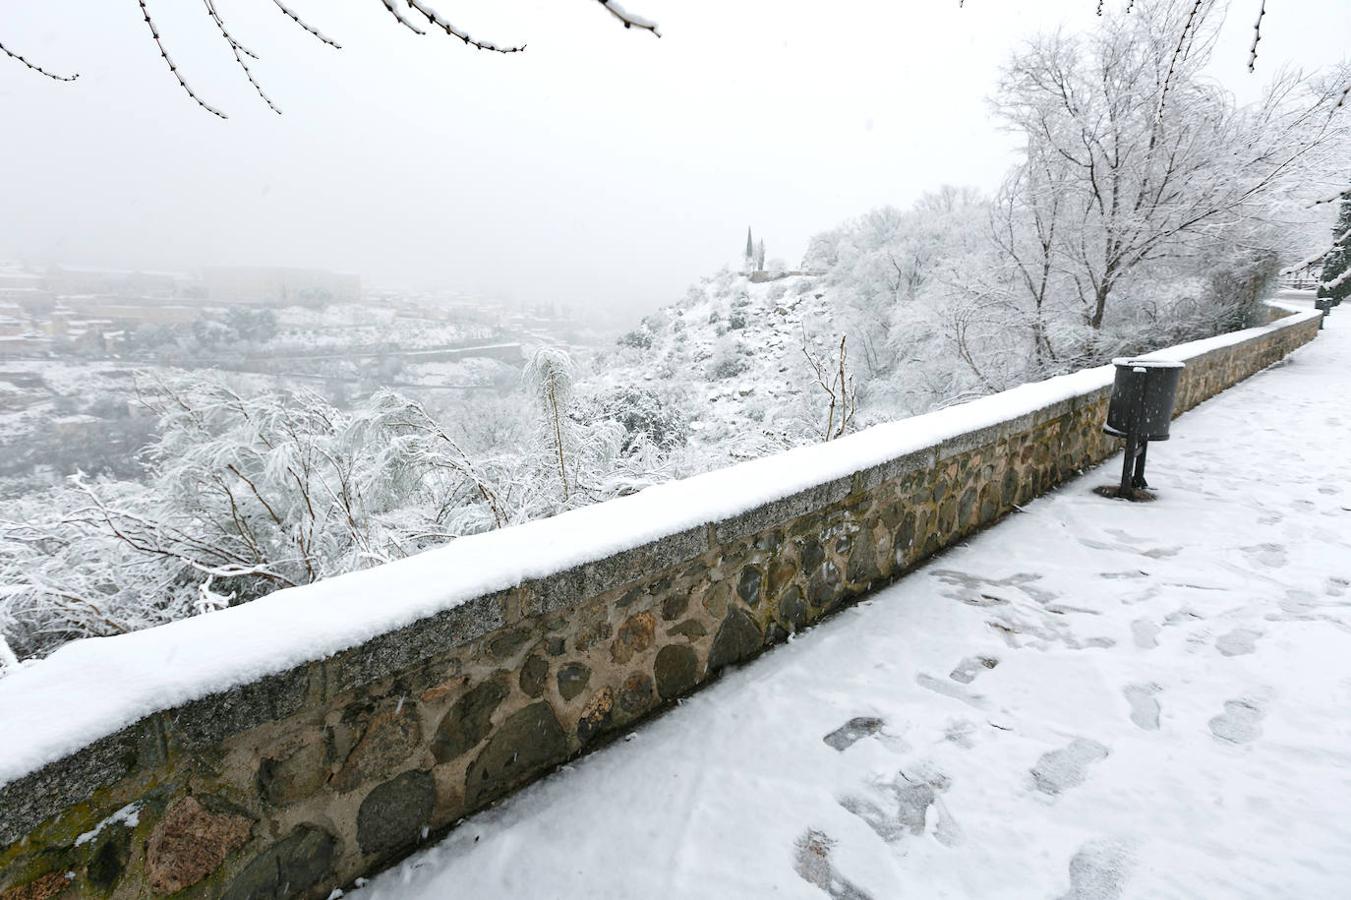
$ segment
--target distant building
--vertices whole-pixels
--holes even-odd
[[[178,273],[101,269],[85,267],[56,266],[48,269],[42,277],[43,288],[59,295],[86,294],[111,294],[120,296],[169,297],[182,296],[192,282],[190,276]]]
[[[202,271],[208,299],[213,303],[264,305],[323,305],[333,303],[355,303],[362,299],[360,276],[323,270],[282,267],[209,267]]]
[[[62,296],[61,305],[79,314],[131,324],[149,323],[154,324],[181,324],[190,323],[203,315],[204,306],[162,301],[92,295]]]

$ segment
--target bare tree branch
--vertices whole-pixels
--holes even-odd
[[[213,0],[203,0],[209,15],[217,26],[222,36],[226,41],[232,52],[237,63],[244,73],[247,79],[261,98],[276,114],[280,115],[282,111],[263,90],[261,86],[255,78],[249,66],[245,60],[245,56],[258,61],[258,56],[236,40],[230,32],[215,7]]]
[[[425,0],[379,0],[398,24],[419,35],[427,33],[405,13],[404,7],[426,20],[429,25],[473,48],[494,53],[510,54],[525,51],[525,44],[504,46],[488,41],[477,39],[445,18]],[[212,0],[203,0],[205,9],[252,87],[267,106],[275,113],[281,114],[281,110],[262,87],[246,60],[258,60],[258,56],[234,36],[227,26]],[[201,108],[222,119],[227,119],[228,115],[202,98],[190,85],[183,73],[168,53],[163,39],[151,14],[146,0],[136,0],[161,56],[184,92]],[[626,28],[636,28],[649,31],[660,38],[660,33],[655,22],[628,11],[615,0],[597,0]],[[341,49],[341,45],[304,19],[281,0],[272,0],[277,9],[301,28],[323,43],[336,49]],[[0,52],[39,74],[57,81],[74,81],[79,75],[62,76],[45,69],[0,43]]]
[[[64,82],[72,82],[79,78],[78,73],[66,76],[56,74],[45,69],[6,47],[3,43],[0,43],[0,52],[17,61],[31,70],[52,80]]]
[[[629,12],[625,9],[615,0],[598,0],[610,14],[623,23],[625,28],[638,28],[650,31],[657,37],[661,37],[658,25],[654,22],[645,18]]]
[[[227,115],[218,109],[208,104],[195,93],[183,76],[167,51],[156,26],[151,16],[145,0],[138,0],[145,21],[151,32],[154,42],[173,75],[185,92],[203,109],[222,119],[228,119]]]
[[[471,38],[468,34],[441,17],[433,8],[420,0],[406,0],[409,6],[425,17],[431,25],[441,29],[447,34],[460,40],[469,46],[482,50],[506,54],[524,51],[526,45],[500,47],[490,42],[482,41]]]
[[[304,30],[322,42],[336,49],[342,49],[341,45],[304,20],[280,0],[272,0],[278,9]]]

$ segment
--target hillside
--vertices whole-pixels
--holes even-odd
[[[642,327],[621,337],[616,350],[600,355],[584,386],[601,398],[622,396],[651,403],[654,412],[683,423],[688,439],[685,452],[707,464],[755,457],[820,438],[829,401],[804,353],[804,342],[817,356],[836,362],[838,336],[830,296],[811,275],[790,275],[755,284],[746,276],[726,269],[693,285],[683,298],[644,320]]]

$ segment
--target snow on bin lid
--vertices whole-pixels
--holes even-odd
[[[1112,365],[1119,367],[1160,368],[1185,368],[1185,363],[1173,360],[1139,359],[1135,358],[1113,358]]]

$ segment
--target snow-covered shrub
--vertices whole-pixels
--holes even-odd
[[[1247,249],[1231,253],[1212,266],[1205,276],[1205,286],[1199,299],[1206,321],[1203,327],[1211,334],[1248,328],[1266,321],[1262,302],[1276,284],[1281,268],[1279,257],[1273,250]]]
[[[645,387],[624,387],[613,388],[595,399],[599,416],[619,423],[624,428],[625,436],[622,451],[627,453],[644,440],[663,452],[685,444],[689,431],[689,415],[673,394]]]
[[[497,488],[511,469],[497,460],[470,461],[452,437],[417,404],[384,391],[345,413],[309,391],[242,395],[219,381],[146,385],[141,394],[159,415],[159,435],[145,454],[149,471],[146,485],[83,478],[0,516],[0,601],[10,644],[21,657],[38,654],[74,637],[118,633],[194,614],[207,584],[214,595],[240,603],[274,590],[396,558],[454,537],[506,523],[509,512]]]
[[[654,338],[650,330],[645,325],[621,335],[617,342],[622,347],[637,349],[648,349],[652,346]]]
[[[709,362],[707,372],[709,380],[724,380],[732,378],[746,370],[747,364],[742,348],[737,341],[729,337],[723,337],[715,347]]]

